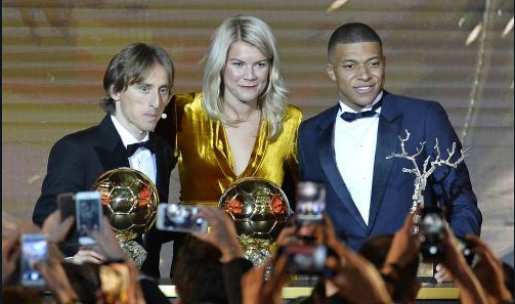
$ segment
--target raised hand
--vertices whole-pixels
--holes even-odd
[[[341,297],[353,303],[391,303],[392,301],[385,284],[381,276],[375,267],[365,259],[346,248],[342,244],[333,243],[332,248],[337,253],[337,257],[329,257],[327,260],[327,266],[336,274],[330,278],[331,282],[339,288],[338,292]]]
[[[110,224],[108,219],[104,216],[102,218],[102,222],[103,230],[97,230],[89,231],[90,236],[97,241],[97,253],[101,254],[107,260],[112,260],[117,261],[126,260],[126,257],[119,244],[119,242]]]
[[[243,304],[260,304],[264,303],[271,304],[282,304],[281,293],[282,289],[288,279],[287,268],[287,257],[283,255],[276,258],[272,261],[270,261],[259,267],[252,269],[243,276],[242,281],[242,290]],[[269,265],[273,265],[270,277],[265,282],[265,271]]]
[[[454,235],[452,231],[449,227],[446,227],[445,236],[443,241],[445,253],[445,258],[441,263],[446,270],[451,274],[454,282],[460,290],[460,295],[462,304],[484,304],[488,303],[486,294],[458,247],[456,243]]]
[[[421,245],[420,237],[418,233],[413,233],[413,229],[414,225],[413,218],[418,210],[414,213],[409,213],[402,227],[395,234],[391,246],[384,264],[387,266],[392,264],[404,270],[411,262],[418,257]]]
[[[82,248],[69,260],[69,261],[76,264],[82,264],[87,262],[92,263],[99,264],[103,263],[106,259],[105,256],[92,249]]]
[[[238,240],[236,229],[231,218],[220,209],[213,207],[199,207],[200,211],[200,216],[206,218],[210,226],[210,231],[206,235],[205,233],[193,232],[192,235],[201,240],[211,244],[218,248],[222,253],[222,261],[226,262],[239,257],[243,257],[243,252]]]
[[[59,303],[71,303],[77,300],[78,297],[71,285],[65,272],[61,264],[62,258],[58,248],[53,244],[49,244],[48,258],[47,262],[41,262],[36,264],[35,266],[41,273],[45,280],[48,287]]]
[[[42,231],[48,235],[48,241],[55,243],[61,242],[65,240],[66,236],[75,222],[75,217],[71,216],[62,221],[61,212],[58,210],[56,210],[45,220],[42,227]]]
[[[468,234],[465,239],[473,245],[475,254],[479,256],[479,261],[473,268],[473,272],[481,283],[489,299],[490,303],[503,303],[514,302],[510,292],[506,287],[504,283],[504,275],[502,261],[496,257],[494,253],[489,246],[478,237],[472,234]]]
[[[19,235],[17,234],[9,238],[2,238],[2,285],[13,274],[17,267],[20,256]]]

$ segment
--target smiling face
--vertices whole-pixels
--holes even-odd
[[[133,135],[136,139],[140,140],[144,138],[148,131],[153,131],[170,99],[170,95],[168,79],[168,75],[164,67],[156,63],[147,73],[147,77],[140,82],[129,85],[125,91],[111,93],[111,96],[115,103],[116,110],[114,114],[119,123]]]
[[[330,62],[326,68],[328,74],[331,79],[336,82],[339,93],[339,97],[341,101],[354,110],[359,111],[373,102],[382,89],[384,83],[385,71],[385,58],[383,55],[381,45],[377,42],[359,42],[346,44],[338,43],[330,55]]]
[[[251,103],[257,103],[258,98],[266,88],[268,82],[269,68],[269,60],[255,47],[245,42],[239,41],[231,45],[227,57],[224,69],[223,80],[225,88],[224,95],[224,100],[229,103],[240,102],[248,104]]]

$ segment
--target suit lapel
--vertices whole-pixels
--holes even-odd
[[[340,202],[344,204],[347,209],[353,216],[362,228],[362,229],[366,230],[366,225],[357,208],[341,176],[336,163],[333,139],[335,121],[338,110],[338,106],[334,106],[330,111],[325,112],[325,116],[322,116],[318,125],[319,129],[317,140],[320,161],[324,172],[330,185],[338,196]]]
[[[374,168],[370,210],[369,215],[369,219],[368,232],[371,232],[378,214],[391,171],[392,166],[394,159],[386,159],[386,157],[396,151],[398,147],[398,136],[400,131],[402,120],[402,116],[398,110],[392,95],[385,91],[383,98],[383,106],[380,115],[378,129]]]
[[[120,167],[130,167],[128,159],[126,156],[126,150],[119,135],[110,118],[107,114],[99,125],[100,133],[98,144],[95,148],[97,152],[100,162],[102,165],[103,172]]]
[[[160,196],[160,202],[164,202],[168,200],[168,193],[169,181],[167,178],[167,174],[170,170],[168,164],[174,160],[166,158],[171,156],[167,156],[165,147],[159,143],[158,149],[155,153],[156,161],[156,186],[159,192]],[[150,137],[157,136],[151,132]]]

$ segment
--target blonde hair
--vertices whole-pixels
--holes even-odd
[[[227,18],[216,31],[210,46],[205,65],[203,84],[203,106],[209,117],[227,124],[235,123],[223,112],[223,99],[224,89],[223,76],[227,55],[232,44],[239,41],[247,43],[255,47],[266,56],[270,64],[268,79],[266,89],[258,98],[258,103],[263,118],[267,121],[268,129],[268,138],[273,139],[282,132],[282,123],[286,112],[288,92],[280,72],[280,61],[275,39],[268,25],[258,18],[251,16],[236,16]]]

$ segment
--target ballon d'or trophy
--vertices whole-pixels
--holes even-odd
[[[281,188],[272,182],[262,178],[243,178],[232,184],[228,188],[220,198],[218,207],[229,215],[234,221],[239,238],[245,257],[251,261],[255,266],[263,264],[266,259],[272,255],[273,244],[282,228],[289,217],[293,215],[287,198]]]
[[[159,203],[159,198],[157,189],[153,182],[143,173],[137,170],[129,168],[118,168],[106,172],[99,177],[91,188],[100,192],[101,194],[104,213],[108,218],[111,225],[115,232],[121,247],[127,258],[132,259],[137,267],[141,268],[146,258],[147,254],[146,250],[138,243],[134,240],[141,237],[143,233],[147,232],[154,223],[156,219],[157,207]]]

